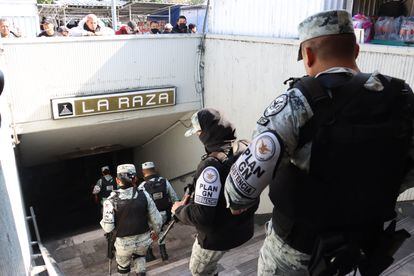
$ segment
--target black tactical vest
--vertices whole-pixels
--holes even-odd
[[[408,169],[409,161],[408,153],[413,132],[413,94],[405,86],[404,81],[379,76],[384,87],[384,91],[371,91],[364,88],[364,84],[370,76],[365,74],[359,74],[353,77],[347,76],[340,86],[327,88],[321,80],[308,77],[302,78],[293,85],[305,95],[315,115],[300,129],[299,148],[308,143],[312,142],[309,172],[304,171],[292,164],[280,167],[273,182],[270,186],[270,198],[274,205],[273,217],[276,233],[292,247],[307,254],[311,253],[316,238],[323,233],[337,231],[364,231],[394,218],[395,214],[394,210],[401,183]]]
[[[170,211],[172,206],[172,203],[167,193],[167,188],[166,181],[164,178],[160,177],[156,177],[152,179],[147,181],[144,185],[145,190],[149,193],[155,203],[158,210],[159,211]]]
[[[108,198],[110,195],[112,191],[116,190],[116,184],[114,179],[112,178],[108,181],[103,175],[101,178],[101,189],[99,195],[102,198]]]
[[[218,171],[220,175],[220,180],[222,184],[218,203],[216,207],[206,207],[209,208],[216,208],[214,219],[209,227],[197,227],[198,233],[197,238],[201,247],[210,250],[218,250],[222,251],[231,249],[241,245],[249,240],[253,236],[254,230],[254,214],[258,207],[259,202],[240,215],[232,215],[230,209],[227,208],[224,193],[224,183],[232,165],[246,148],[248,143],[242,140],[233,144],[233,154],[227,155],[222,152],[214,152],[207,156],[203,159],[196,170],[195,181],[207,166],[214,166]]]
[[[149,231],[148,218],[147,198],[142,190],[137,190],[135,189],[133,193],[132,199],[119,199],[119,197],[114,200],[115,204],[115,228],[117,237],[123,237],[136,235],[145,233]],[[135,194],[137,194],[137,198],[134,199]]]

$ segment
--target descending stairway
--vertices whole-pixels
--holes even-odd
[[[45,244],[65,275],[70,276],[100,276],[108,274],[108,261],[106,258],[106,241],[101,228],[87,233],[86,233],[57,241],[49,242]],[[154,261],[147,263],[147,275],[178,276],[190,276],[191,274],[188,269],[188,265],[192,246],[194,239],[195,231],[193,227],[178,224],[172,230],[170,234],[167,238],[167,250],[170,258],[167,262],[162,262],[160,256],[158,246],[153,245],[154,255],[158,258]],[[257,260],[260,248],[265,237],[263,221],[257,223],[254,237],[244,245],[226,253],[219,263],[219,275],[257,275]],[[413,275],[414,269],[414,254],[412,253],[414,249],[414,216],[402,218],[398,223],[396,227],[403,227],[411,233],[412,237],[404,243],[403,247],[399,250],[395,256],[396,261],[383,275],[401,276],[406,275]],[[112,273],[116,273],[116,268],[115,259],[112,262]],[[407,210],[412,210],[414,215],[414,209],[409,209],[413,202],[406,202],[409,206],[403,207]]]

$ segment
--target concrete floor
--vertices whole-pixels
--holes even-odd
[[[68,276],[80,276],[87,275],[94,276],[108,275],[108,261],[106,258],[106,241],[104,233],[100,228],[93,231],[63,239],[46,243],[46,246],[59,265],[62,271]],[[191,275],[188,269],[188,264],[194,237],[195,231],[193,227],[177,224],[172,230],[167,238],[167,250],[170,257],[168,261],[162,262],[159,254],[158,247],[154,244],[154,254],[158,259],[147,264],[147,275],[180,276],[186,276]],[[242,246],[232,250],[223,257],[219,263],[219,269],[220,275],[257,275],[257,260],[260,248],[265,237],[263,222],[268,217],[260,217],[257,221],[254,237],[248,242]],[[393,265],[381,275],[410,276],[414,275],[414,216],[403,218],[399,221],[398,226],[406,229],[412,236],[395,255],[395,261]],[[116,274],[116,264],[114,259],[112,265],[112,273]],[[410,203],[408,208],[412,208],[414,203]]]

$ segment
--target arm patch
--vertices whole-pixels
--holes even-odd
[[[194,202],[198,204],[213,207],[217,206],[221,188],[221,184],[219,172],[216,168],[212,166],[207,166],[202,172],[198,178],[196,184]]]
[[[271,183],[276,169],[283,151],[283,145],[274,131],[265,131],[252,140],[252,141],[248,147],[232,166],[228,177],[226,181],[230,181],[230,183],[234,185],[235,190],[243,196],[250,199],[254,199],[258,198],[265,187]],[[238,201],[233,199],[236,203]]]

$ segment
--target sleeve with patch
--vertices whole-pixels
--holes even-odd
[[[100,224],[104,231],[108,233],[112,231],[115,227],[114,209],[113,205],[110,200],[105,200],[103,204],[103,217],[100,223]]]
[[[216,168],[212,166],[207,166],[202,172],[198,178],[196,182],[194,201],[197,204],[213,207],[217,206],[219,198],[221,188],[221,184],[219,172]]]
[[[295,88],[288,91],[275,99],[264,112],[262,117],[258,120],[256,130],[254,136],[256,136],[268,130],[276,132],[283,142],[286,152],[291,156],[292,156],[298,144],[300,128],[304,126],[309,119],[314,115],[311,108],[305,97],[299,89]]]
[[[270,184],[273,178],[280,159],[283,153],[283,144],[275,132],[269,130],[262,133],[252,140],[247,149],[241,155],[232,166],[229,174],[226,180],[225,189],[225,195],[227,202],[227,206],[233,209],[239,209],[248,207],[254,204],[266,186]]]
[[[101,190],[102,181],[100,178],[96,183],[93,189],[93,193],[92,191],[93,194],[98,194]]]

